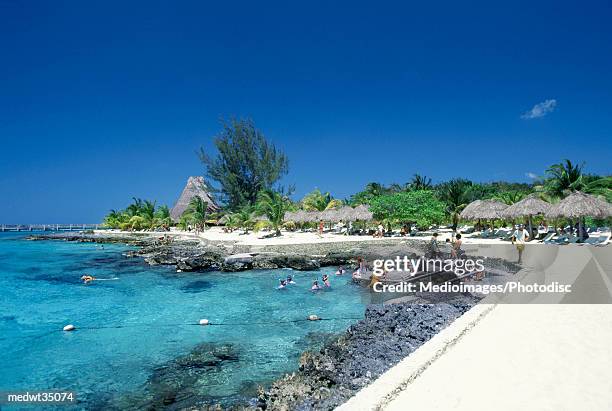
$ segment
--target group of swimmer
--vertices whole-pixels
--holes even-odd
[[[311,291],[315,292],[317,291],[331,288],[331,283],[328,275],[323,273],[320,282],[318,278],[314,280],[310,289]],[[286,279],[279,279],[279,284],[276,288],[280,290],[284,289],[290,285],[295,285],[296,283],[293,279],[292,275],[288,275]],[[344,275],[346,271],[344,267],[341,265],[335,273],[335,275],[339,276]]]

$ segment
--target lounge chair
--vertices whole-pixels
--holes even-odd
[[[580,245],[594,245],[598,244],[600,240],[600,236],[590,236],[590,237],[583,241]]]
[[[547,243],[552,242],[553,237],[557,234],[554,232],[549,232],[544,238],[540,240],[540,242]]]
[[[568,240],[567,244],[575,244],[579,242],[580,241],[580,237],[578,236],[571,236]]]
[[[608,233],[603,235],[599,237],[598,242],[595,244],[593,245],[600,246],[604,246],[610,243],[612,235],[608,231]]]

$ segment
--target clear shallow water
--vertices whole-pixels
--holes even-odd
[[[148,386],[147,381],[155,370],[178,356],[185,355],[200,343],[231,345],[238,358],[213,368],[204,381],[199,381],[197,393],[211,401],[231,402],[253,396],[258,383],[265,383],[295,369],[301,352],[315,345],[321,335],[340,332],[363,316],[368,294],[350,283],[350,276],[331,276],[332,290],[313,294],[309,290],[310,282],[324,272],[331,273],[332,269],[306,273],[285,270],[255,271],[235,273],[178,274],[168,267],[150,267],[140,260],[122,257],[127,247],[118,245],[105,245],[103,250],[95,244],[21,240],[22,234],[3,233],[0,239],[0,390],[20,390],[51,389],[76,391],[84,407],[112,403],[126,394],[142,393]],[[87,287],[78,280],[84,272],[99,278],[119,277],[116,281],[95,282]],[[298,284],[281,291],[275,289],[278,279],[292,273]],[[281,322],[305,318],[311,312],[325,318],[347,318],[330,321],[306,322]],[[204,327],[195,325],[201,318],[229,325]],[[59,331],[68,322],[80,328],[72,333]]]

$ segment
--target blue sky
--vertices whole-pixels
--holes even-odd
[[[596,2],[475,2],[200,2],[0,2],[0,140],[0,223],[87,223],[99,221],[109,209],[125,207],[133,195],[172,205],[189,175],[201,175],[203,171],[195,152],[201,146],[210,149],[212,137],[220,131],[219,118],[247,116],[290,157],[290,173],[282,183],[295,184],[297,197],[317,187],[343,199],[371,181],[404,183],[417,171],[438,181],[459,176],[479,181],[530,181],[526,173],[542,174],[547,166],[564,158],[586,162],[587,171],[609,175],[612,138],[612,11],[606,1]]]

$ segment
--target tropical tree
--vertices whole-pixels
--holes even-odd
[[[205,226],[208,208],[208,202],[199,196],[195,196],[191,198],[191,199],[185,212],[187,215],[190,221],[194,224],[197,229],[201,230],[205,228]]]
[[[256,129],[254,123],[250,120],[233,120],[223,123],[223,130],[214,140],[214,144],[218,152],[216,157],[212,157],[201,147],[199,157],[206,168],[209,179],[217,183],[216,191],[218,191],[230,210],[236,210],[243,206],[255,204],[260,191],[269,189],[284,175],[288,172],[288,160],[285,154],[266,139],[262,133]]]
[[[571,191],[581,190],[584,187],[582,171],[584,164],[573,164],[570,160],[566,159],[560,163],[550,166],[547,170],[547,175],[548,177],[544,184],[545,190],[550,194],[556,197],[562,197]]]
[[[334,199],[329,192],[323,194],[319,189],[316,189],[306,195],[301,201],[302,208],[307,211],[322,211],[331,209],[336,208],[342,205],[342,200]]]
[[[493,198],[504,203],[504,204],[511,205],[521,200],[527,196],[526,192],[518,191],[507,191],[505,192],[501,192],[495,195]]]
[[[231,215],[235,220],[235,226],[242,227],[247,235],[249,230],[253,229],[256,223],[253,213],[254,213],[253,207],[249,206],[244,206],[237,212]]]
[[[362,204],[369,204],[373,198],[386,194],[390,194],[396,192],[404,191],[405,187],[403,188],[397,184],[393,184],[389,187],[385,187],[385,186],[379,183],[375,182],[371,182],[366,185],[363,191],[357,193],[350,197],[350,204],[354,206]]]
[[[446,214],[450,217],[452,223],[453,231],[457,229],[459,218],[459,214],[469,202],[467,194],[468,194],[468,190],[472,185],[471,181],[463,179],[454,179],[441,184],[436,187],[438,197],[445,205]]]
[[[414,174],[414,175],[409,184],[410,189],[415,190],[428,190],[432,188],[432,182],[431,178],[426,177],[419,174]]]
[[[266,190],[263,190],[259,193],[255,208],[257,215],[264,215],[267,217],[277,236],[281,235],[280,227],[282,225],[285,213],[292,208],[292,204],[287,192],[286,194],[284,190],[276,191],[270,189]]]
[[[596,177],[592,179],[590,175],[587,183],[585,180],[585,185],[583,189],[584,192],[595,195],[604,197],[608,202],[612,202],[612,176],[602,177],[600,178]]]
[[[154,227],[160,227],[169,228],[172,224],[169,206],[163,205],[158,208],[154,213]]]
[[[375,218],[391,223],[415,223],[422,227],[427,227],[432,224],[437,224],[442,222],[445,216],[445,204],[440,201],[431,190],[418,190],[416,191],[404,192],[382,195],[373,199],[370,205],[370,209],[373,213]]]

